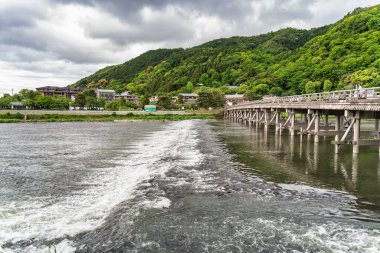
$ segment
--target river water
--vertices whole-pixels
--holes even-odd
[[[224,121],[210,121],[194,120],[175,122],[59,123],[33,124],[0,124],[0,252],[222,252],[380,252],[380,167],[378,150],[371,148],[362,149],[361,155],[353,156],[349,147],[343,147],[341,155],[335,156],[329,138],[321,138],[321,143],[316,145],[305,137],[291,137],[285,131],[282,136],[276,135],[273,129],[265,130]]]

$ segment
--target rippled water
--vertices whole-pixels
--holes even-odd
[[[308,156],[295,158],[296,148],[287,148],[286,136],[282,137],[282,149],[273,148],[278,141],[267,136],[265,141],[260,134],[240,125],[226,122],[212,122],[195,120],[176,122],[75,123],[19,124],[0,125],[0,248],[0,252],[347,252],[380,252],[380,215],[376,208],[366,208],[377,204],[378,192],[374,192],[372,198],[364,195],[366,206],[357,206],[360,191],[349,187],[350,183],[342,183],[337,186],[315,173],[324,163],[306,162],[314,157],[313,152],[309,151]],[[342,157],[338,167],[348,166]],[[352,178],[350,170],[346,169],[348,177]],[[360,175],[354,184],[359,185]],[[363,165],[359,157],[359,168]]]

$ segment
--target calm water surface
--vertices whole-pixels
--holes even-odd
[[[266,131],[229,122],[192,120],[176,122],[70,123],[26,124],[0,124],[0,252],[380,252],[380,190],[379,153],[373,148],[362,149],[363,153],[353,157],[350,149],[345,147],[339,156],[335,156],[329,139],[322,139],[318,146],[305,137],[301,140],[297,137],[291,138],[285,131],[282,137],[276,135],[272,129]]]
[[[335,137],[320,137],[320,143],[314,143],[314,136],[290,136],[288,132],[284,130],[282,136],[274,131],[274,127],[270,127],[266,132],[264,127],[246,126],[239,123],[228,123],[222,124],[221,130],[224,141],[228,143],[230,152],[236,155],[236,160],[243,162],[248,167],[241,170],[247,173],[259,176],[278,183],[293,183],[309,185],[323,188],[349,192],[358,197],[358,202],[367,208],[380,210],[380,155],[378,147],[360,147],[360,155],[352,155],[352,145],[341,146],[339,155],[335,154],[334,147],[331,143]],[[370,124],[363,124],[362,128],[369,131]]]

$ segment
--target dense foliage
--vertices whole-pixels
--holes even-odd
[[[70,100],[64,97],[60,96],[55,96],[51,97],[43,96],[33,90],[23,89],[19,93],[12,96],[6,93],[0,100],[0,109],[11,109],[11,102],[21,101],[23,106],[27,106],[29,108],[41,109],[56,110],[65,110],[69,109]]]
[[[74,86],[89,87],[113,88],[119,91],[129,90],[139,95],[151,95],[169,93],[173,95],[182,92],[197,92],[197,85],[202,84],[207,87],[217,88],[226,93],[234,92],[224,86],[239,86],[237,92],[243,94],[248,98],[253,99],[258,98],[266,94],[287,95],[311,92],[327,91],[335,89],[350,88],[360,83],[363,87],[380,85],[380,6],[370,8],[358,9],[348,15],[342,20],[333,25],[309,30],[300,30],[289,28],[262,35],[250,37],[237,37],[215,40],[196,47],[185,49],[163,49],[150,51],[126,63],[105,68],[88,77],[77,82]]]
[[[119,65],[110,66],[100,70],[93,74],[87,77],[80,80],[74,84],[75,87],[98,88],[111,88],[119,92],[126,91],[126,84],[132,81],[133,78],[140,72],[152,65],[156,65],[174,53],[183,49],[159,49],[155,50],[148,51],[138,57]]]
[[[114,113],[110,114],[97,114],[93,115],[87,114],[86,115],[80,114],[32,114],[28,113],[26,120],[23,114],[19,113],[6,113],[4,114],[0,113],[0,123],[10,123],[33,122],[56,122],[79,121],[103,121],[126,120],[169,120],[173,121],[193,119],[214,119],[216,115],[208,114],[147,114],[136,114],[130,113],[123,115]]]

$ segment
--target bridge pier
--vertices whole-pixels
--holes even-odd
[[[379,119],[375,119],[375,124],[374,129],[375,127],[374,131],[375,131],[374,139],[380,139],[379,130]],[[380,152],[380,145],[379,147],[379,154]]]
[[[275,110],[275,129],[277,133],[280,129],[281,128],[280,123],[280,112],[277,110]]]
[[[314,120],[314,141],[315,143],[319,143],[319,136],[320,122],[320,118],[318,110],[316,110],[314,114],[315,119]]]
[[[295,113],[293,109],[290,113],[290,135],[293,136],[295,135],[295,120],[296,122]]]
[[[339,115],[336,116],[335,129],[336,133],[335,137],[335,141],[339,141],[340,137],[340,134],[339,133],[341,129],[341,116]],[[334,144],[335,148],[335,154],[338,154],[339,152],[339,146],[338,144]]]
[[[360,113],[359,111],[355,111],[353,117],[354,122],[353,145],[353,152],[354,154],[358,154],[359,153],[359,149],[360,133]]]

